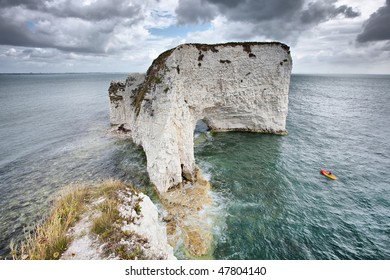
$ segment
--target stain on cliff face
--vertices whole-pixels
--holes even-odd
[[[144,99],[144,98],[147,93],[156,82],[159,81],[161,82],[161,77],[158,75],[162,74],[162,70],[166,67],[165,63],[168,58],[174,50],[175,49],[171,49],[171,50],[166,51],[161,54],[154,60],[152,64],[147,71],[144,82],[140,88],[133,102],[135,112],[137,116],[139,115],[141,108],[141,104]]]
[[[229,64],[232,62],[229,60],[220,60],[220,63],[225,63]]]
[[[110,84],[109,91],[108,89],[109,94],[109,98],[111,103],[115,104],[115,108],[118,108],[120,101],[124,100],[122,94],[124,93],[126,85],[125,83],[116,81],[112,81]]]

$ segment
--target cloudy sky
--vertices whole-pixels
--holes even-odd
[[[215,43],[233,41],[280,41],[290,45],[293,58],[293,73],[353,73],[390,74],[390,0],[0,0],[0,72],[144,72],[156,56],[163,51],[186,42]]]

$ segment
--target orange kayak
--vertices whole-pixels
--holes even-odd
[[[321,174],[333,180],[336,180],[337,178],[337,177],[333,175],[330,171],[322,170],[320,170]]]

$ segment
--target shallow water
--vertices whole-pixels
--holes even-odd
[[[390,259],[390,181],[386,171],[390,164],[390,116],[387,111],[390,106],[390,76],[307,76],[293,75],[290,88],[288,123],[289,136],[279,136],[250,133],[209,133],[196,141],[196,160],[211,181],[216,206],[212,211],[219,214],[215,226],[215,246],[214,257],[218,259]],[[147,177],[144,152],[129,141],[116,138],[110,134],[108,99],[107,90],[111,79],[125,79],[126,74],[56,74],[52,75],[0,75],[0,216],[0,256],[6,256],[11,238],[18,239],[45,215],[58,191],[70,182],[82,182],[113,177],[133,182],[149,194],[154,195]],[[320,175],[319,169],[332,169],[339,180],[332,181]]]

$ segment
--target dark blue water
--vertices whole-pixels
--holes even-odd
[[[289,135],[285,137],[251,133],[223,133],[211,134],[196,145],[196,161],[209,177],[213,186],[213,193],[220,215],[216,223],[214,257],[218,259],[390,259],[390,177],[387,173],[390,163],[390,76],[307,76],[293,75],[290,88],[288,123]],[[59,75],[0,75],[0,255],[6,256],[11,238],[20,239],[24,230],[29,230],[45,214],[56,194],[65,184],[113,177],[131,181],[146,191],[150,187],[145,170],[145,158],[143,152],[129,141],[115,138],[110,133],[107,90],[110,79],[125,79],[125,74],[63,74]],[[319,169],[332,169],[339,180],[332,181],[319,174]]]

